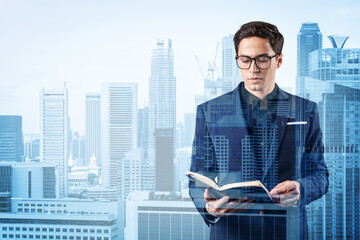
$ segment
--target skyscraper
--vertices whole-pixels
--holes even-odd
[[[62,198],[67,196],[67,178],[68,168],[67,163],[69,150],[68,149],[69,144],[68,141],[69,128],[68,126],[69,122],[68,117],[68,92],[66,84],[63,89],[51,90],[46,90],[42,88],[40,96],[40,161],[56,163],[59,167],[59,197]]]
[[[309,220],[309,234],[312,239],[358,239],[360,235],[359,221],[360,217],[359,195],[360,181],[359,131],[360,127],[359,119],[360,103],[360,62],[360,49],[342,49],[347,38],[336,39],[332,41],[333,48],[315,50],[309,54],[309,77],[297,77],[297,94],[317,102],[319,106],[320,122],[324,138],[325,158],[329,171],[329,190],[324,198],[312,203],[308,206]]]
[[[297,76],[308,76],[309,72],[309,53],[313,51],[318,49],[322,49],[322,34],[317,23],[312,23],[308,22],[302,24],[301,28],[297,36]]]
[[[235,57],[236,54],[235,51],[233,39],[234,35],[230,34],[230,35],[222,38],[222,68],[223,90],[223,94],[232,90],[240,83],[241,79],[240,71],[239,70],[236,64]]]
[[[170,146],[172,152],[171,157],[166,160],[172,163],[166,166],[172,166],[175,148],[176,136],[176,79],[174,75],[174,56],[172,46],[172,39],[156,39],[154,49],[152,50],[151,69],[151,76],[149,80],[149,158],[157,161],[154,156],[164,156],[159,152],[155,154],[155,149],[158,151],[168,151]],[[165,146],[160,145],[156,146],[156,133],[162,134],[161,129],[166,129],[166,131],[172,131],[173,140],[171,141],[172,146],[167,145]],[[163,172],[167,172],[172,176],[174,170],[172,169],[162,169]],[[164,141],[158,141],[158,144],[162,144]],[[172,181],[172,177],[168,181]]]
[[[73,133],[71,150],[72,156],[72,160],[76,160],[75,161],[74,165],[79,166],[89,165],[89,162],[91,161],[86,162],[85,159],[85,136],[80,136],[78,132],[75,132]]]
[[[0,118],[0,161],[10,161],[21,162],[23,154],[23,145],[22,122],[22,116],[10,116],[2,115]]]
[[[85,163],[89,163],[91,157],[94,156],[96,157],[97,165],[101,167],[101,99],[100,94],[96,93],[88,93],[86,95],[85,106],[86,104],[85,115],[85,155]]]
[[[122,160],[127,152],[136,148],[138,143],[137,140],[137,83],[102,83],[102,104],[101,108],[102,134],[102,184],[106,187],[118,187],[119,181],[121,176],[118,176],[122,166]]]

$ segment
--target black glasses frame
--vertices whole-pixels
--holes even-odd
[[[250,68],[253,61],[254,61],[257,68],[263,70],[269,69],[271,65],[271,59],[279,55],[280,54],[276,54],[273,56],[258,56],[254,58],[248,57],[250,56],[243,56],[249,58],[251,61],[249,67],[245,68],[242,68],[239,66],[238,59],[239,58],[241,57],[237,55],[236,54],[235,58],[237,66],[239,69],[243,69],[245,70]],[[256,59],[260,57],[265,57],[269,58],[270,62],[269,66],[266,68],[262,68],[258,66],[257,61]]]

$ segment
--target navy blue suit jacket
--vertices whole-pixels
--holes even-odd
[[[196,126],[190,171],[203,174],[217,181],[219,186],[234,182],[249,180],[261,180],[270,191],[278,183],[288,180],[295,180],[300,183],[301,197],[299,207],[299,211],[301,239],[307,239],[307,222],[305,205],[321,197],[328,191],[328,173],[323,154],[322,134],[319,123],[319,116],[316,103],[290,94],[279,89],[279,93],[276,100],[267,104],[276,109],[276,114],[271,117],[273,136],[268,146],[269,152],[264,157],[265,164],[262,179],[252,179],[252,172],[245,171],[246,160],[255,149],[249,149],[249,140],[255,131],[251,121],[252,110],[244,105],[240,97],[241,82],[237,88],[230,92],[198,106],[196,117]],[[251,239],[250,235],[260,231],[266,237],[263,239],[274,239],[272,234],[266,235],[266,225],[263,219],[256,220],[234,215],[222,217],[214,224],[214,216],[207,213],[203,196],[204,188],[199,186],[193,181],[189,181],[189,191],[196,207],[206,222],[211,228],[210,239]],[[267,225],[273,228],[282,227],[273,223]],[[258,220],[262,222],[261,229],[256,230],[259,226]],[[276,182],[273,181],[276,174]],[[276,231],[284,231],[283,228]]]

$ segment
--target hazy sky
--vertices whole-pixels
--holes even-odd
[[[136,1],[49,1],[28,1],[0,0],[0,115],[23,115],[23,132],[39,132],[39,97],[41,88],[61,88],[66,80],[69,93],[69,112],[72,130],[84,133],[85,97],[86,92],[101,92],[101,82],[138,82],[140,108],[147,99],[148,79],[150,75],[150,60],[154,37],[172,38],[175,60],[175,75],[177,79],[177,120],[182,121],[184,112],[195,112],[194,95],[203,93],[203,81],[194,54],[198,56],[205,71],[208,62],[214,58],[217,41],[221,42],[222,37],[235,33],[243,23],[254,20],[268,21],[276,25],[285,37],[284,62],[277,75],[277,82],[283,87],[295,87],[296,67],[296,38],[302,23],[310,21],[318,23],[323,36],[323,48],[331,47],[327,36],[332,34],[343,35],[350,35],[345,48],[360,48],[360,5],[359,1],[313,1],[306,0],[294,2],[286,1],[240,1],[226,0]],[[219,48],[217,66],[221,70],[221,53]]]

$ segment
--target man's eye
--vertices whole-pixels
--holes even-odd
[[[240,58],[240,61],[244,63],[249,63],[251,60],[247,58]]]
[[[269,59],[266,57],[261,57],[256,59],[258,60],[256,61],[263,62],[267,62]]]

